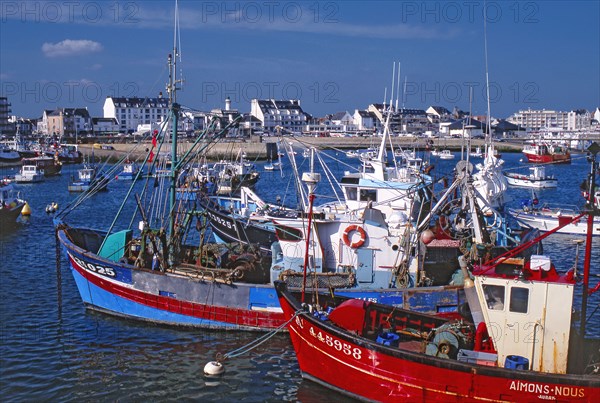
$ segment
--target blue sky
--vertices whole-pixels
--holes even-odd
[[[372,102],[383,102],[386,86],[388,100],[391,94],[393,62],[401,62],[401,104],[411,108],[425,108],[433,104],[469,110],[469,87],[473,87],[473,114],[486,114],[483,10],[487,7],[488,58],[493,116],[506,117],[518,109],[593,109],[600,106],[600,11],[599,1],[457,1],[435,2],[409,1],[183,1],[179,2],[181,29],[181,70],[186,81],[178,101],[191,109],[206,110],[223,106],[224,97],[230,96],[233,107],[248,113],[251,98],[301,99],[304,110],[316,116],[345,110],[364,109]],[[174,1],[11,1],[0,1],[0,93],[11,101],[14,115],[40,117],[43,109],[87,106],[93,116],[101,116],[105,96],[157,96],[167,80],[166,58],[173,45]]]

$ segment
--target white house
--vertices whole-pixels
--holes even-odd
[[[374,131],[378,130],[381,126],[380,121],[375,113],[375,112],[360,110],[356,109],[353,116],[354,120],[354,123],[359,130],[364,131]]]
[[[115,118],[106,118],[98,117],[96,118],[92,118],[93,131],[95,135],[102,135],[117,134],[119,131],[119,124]]]
[[[139,125],[144,125],[159,122],[167,119],[169,112],[168,98],[163,98],[161,93],[158,98],[120,97],[107,97],[103,108],[104,118],[115,118],[119,124],[119,131],[132,133],[136,131]]]
[[[265,131],[269,132],[273,132],[277,131],[281,128],[293,133],[300,133],[310,119],[310,115],[304,112],[300,105],[300,100],[266,100],[252,99],[251,104],[251,115],[260,120]]]

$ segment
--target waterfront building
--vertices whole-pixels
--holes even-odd
[[[579,109],[568,112],[567,118],[568,122],[568,130],[574,131],[585,130],[589,129],[591,127],[592,113],[584,109]]]
[[[482,138],[485,136],[484,131],[485,127],[485,123],[474,119],[465,118],[457,120],[450,122],[443,122],[440,126],[440,133],[452,137],[456,137],[460,138],[465,137],[478,138]]]
[[[49,135],[73,137],[90,133],[92,129],[92,122],[87,107],[85,108],[60,108],[50,111],[45,110],[42,119],[44,122],[42,126],[47,130],[44,133]]]
[[[352,133],[357,131],[358,127],[355,123],[354,116],[345,110],[341,112],[337,112],[332,115],[328,117],[331,126],[337,127],[337,129],[332,131],[337,131],[347,133]]]
[[[15,128],[13,124],[9,121],[9,117],[11,113],[11,105],[8,101],[8,97],[0,97],[0,135],[14,134]]]
[[[312,117],[303,111],[300,105],[300,100],[273,100],[275,99],[266,100],[252,99],[251,104],[251,115],[260,120],[265,131],[274,133],[281,130],[293,133],[301,133],[304,127]]]
[[[136,131],[139,125],[148,125],[165,120],[168,118],[168,98],[163,98],[161,92],[157,98],[123,97],[114,97],[108,96],[105,101],[103,108],[104,118],[112,118],[116,119],[119,125],[119,132],[132,133]]]
[[[34,119],[18,117],[13,115],[9,119],[9,123],[12,124],[15,129],[15,131],[21,135],[26,136],[32,135],[37,129],[37,125],[38,119]]]
[[[582,130],[589,129],[591,125],[592,114],[585,110],[573,110],[569,112],[552,110],[535,110],[529,109],[527,110],[521,110],[515,113],[506,120],[512,123],[518,125],[530,130],[537,130],[553,128],[563,130]]]
[[[378,116],[375,112],[371,111],[360,110],[356,109],[354,115],[354,123],[357,127],[359,131],[370,131],[374,132],[380,130],[382,126],[381,122]]]
[[[114,118],[95,117],[97,118],[92,118],[92,122],[93,132],[96,135],[102,135],[119,134],[119,126],[118,121]]]
[[[442,106],[430,106],[425,112],[427,116],[428,121],[433,125],[439,125],[439,123],[444,122],[450,121],[452,117],[450,111],[446,108]]]
[[[256,132],[262,131],[262,122],[257,118],[251,114],[245,113],[242,117],[239,124],[239,129],[241,133],[245,136],[251,135]]]

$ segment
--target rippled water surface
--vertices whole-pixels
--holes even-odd
[[[227,362],[225,376],[215,380],[204,378],[202,368],[219,352],[224,353],[240,347],[257,337],[256,333],[219,332],[160,327],[86,311],[82,303],[64,257],[60,254],[58,270],[54,234],[51,218],[44,213],[45,206],[54,200],[63,206],[75,197],[67,193],[67,181],[77,167],[65,166],[61,177],[49,178],[43,183],[19,186],[34,211],[31,218],[25,222],[1,229],[0,238],[0,285],[2,300],[0,307],[0,394],[4,401],[74,400],[131,401],[193,400],[214,401],[275,401],[284,400],[310,402],[335,400],[344,401],[343,396],[301,379],[293,350],[286,334],[277,335],[268,342],[246,355]],[[584,158],[575,158],[572,164],[549,168],[559,179],[559,189],[542,191],[537,194],[541,201],[581,205],[582,201],[578,188],[589,168]],[[123,181],[110,184],[110,192],[96,195],[86,209],[67,217],[68,222],[107,227],[128,186]],[[561,269],[571,268],[574,260],[573,237],[562,235],[545,240],[545,250]],[[255,191],[272,202],[290,186],[289,173],[282,178],[279,172],[265,172]],[[592,273],[600,273],[600,238],[595,238]],[[455,162],[443,160],[432,172],[439,176],[450,172]],[[508,168],[523,166],[520,154],[503,155]],[[530,191],[510,189],[516,206],[522,198],[530,197]],[[346,167],[341,163],[331,163],[330,167],[340,174]],[[591,298],[589,314],[598,304],[600,298],[596,295]],[[590,331],[600,333],[597,313]],[[1,176],[12,174],[10,170],[2,169]]]

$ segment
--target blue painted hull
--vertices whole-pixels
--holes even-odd
[[[176,270],[164,272],[136,268],[131,265],[112,261],[101,257],[94,253],[102,239],[102,234],[89,230],[75,230],[76,238],[87,239],[90,251],[85,251],[72,241],[73,233],[67,236],[66,230],[58,228],[58,237],[68,256],[72,273],[83,301],[89,308],[120,316],[163,324],[218,329],[247,330],[269,330],[282,325],[285,321],[274,286],[269,284],[231,283],[218,282],[208,278],[200,278],[197,273],[192,275]],[[431,313],[455,311],[461,301],[460,290],[454,286],[425,288],[370,290],[351,289],[337,291],[340,295],[391,304]]]

